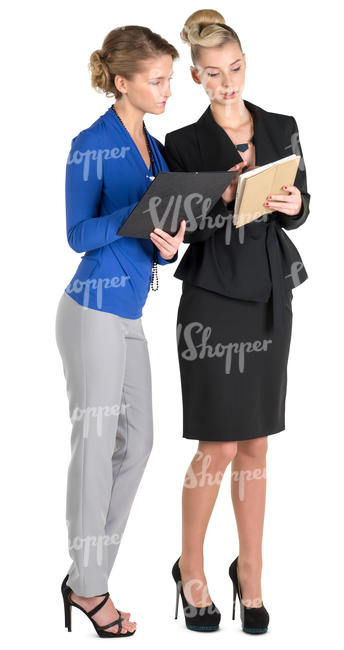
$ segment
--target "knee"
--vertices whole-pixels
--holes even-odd
[[[141,462],[146,463],[148,460],[152,451],[153,445],[154,435],[152,423],[147,422],[146,425],[137,431],[137,435],[134,441],[134,436],[129,437],[130,453],[135,462]]]
[[[211,459],[217,466],[221,466],[226,467],[232,461],[235,456],[237,452],[237,442],[233,441],[223,442],[217,441],[219,442],[200,442],[198,447],[199,451],[205,455],[209,455]]]
[[[146,457],[147,461],[149,457],[153,448],[154,433],[153,432],[153,426],[147,428],[145,437],[144,438],[142,454]]]
[[[153,448],[153,442],[154,438],[153,429],[151,429],[150,434],[147,441],[146,446],[146,452],[148,457],[149,457]]]
[[[268,444],[267,436],[264,436],[250,440],[238,441],[238,454],[242,454],[254,458],[264,457],[266,455]]]

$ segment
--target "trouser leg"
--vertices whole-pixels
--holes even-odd
[[[107,548],[108,554],[108,576],[110,573],[120,545],[115,540],[121,540],[133,501],[143,474],[153,443],[152,391],[150,362],[147,344],[142,327],[141,320],[133,320],[130,324],[127,320],[126,335],[126,360],[122,399],[122,408],[119,416],[116,443],[116,449],[112,457],[113,483],[112,491],[105,529],[106,533],[114,543],[110,543]]]
[[[72,422],[71,447],[71,458],[68,470],[66,508],[69,550],[72,561],[69,571],[68,585],[79,595],[92,596],[108,591],[108,577],[105,538],[105,526],[113,487],[113,459],[119,415],[118,410],[121,403],[126,360],[126,347],[121,319],[107,313],[85,308],[79,305],[69,295],[63,294],[59,305],[56,320],[56,339],[63,363],[69,401],[69,411]]]

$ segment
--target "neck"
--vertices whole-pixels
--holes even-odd
[[[131,104],[122,97],[121,99],[116,101],[113,105],[118,115],[125,125],[126,128],[132,136],[139,138],[144,135],[143,124],[143,118],[145,113]]]
[[[214,118],[217,123],[224,128],[229,128],[234,130],[239,128],[250,119],[250,113],[246,107],[243,100],[239,98],[238,102],[225,104],[211,103],[211,111]]]

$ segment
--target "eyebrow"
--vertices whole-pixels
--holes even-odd
[[[161,76],[159,77],[153,77],[149,79],[160,79],[158,80],[163,79],[166,77]],[[169,77],[173,75],[174,74],[174,70],[169,76]]]
[[[207,66],[203,69],[212,68],[220,69],[216,66]],[[238,59],[230,64],[231,65],[233,65],[238,62],[241,61],[241,58]]]

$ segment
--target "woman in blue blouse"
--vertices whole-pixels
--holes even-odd
[[[84,254],[75,274],[61,296],[56,315],[56,340],[63,364],[72,424],[70,465],[68,471],[66,509],[69,549],[72,562],[61,587],[64,604],[66,628],[71,631],[71,605],[82,609],[91,620],[99,636],[130,636],[136,631],[136,623],[129,620],[130,615],[115,608],[107,590],[109,577],[133,502],[152,447],[153,427],[150,365],[147,344],[141,321],[142,311],[151,284],[152,288],[157,265],[176,261],[185,230],[184,221],[175,237],[151,232],[151,240],[117,236],[117,232],[159,171],[170,171],[162,155],[163,145],[147,132],[143,120],[144,113],[163,114],[170,91],[172,64],[178,53],[168,42],[144,26],[129,26],[112,30],[105,39],[102,48],[91,55],[92,86],[116,98],[116,102],[90,126],[73,138],[66,168],[66,226],[68,242],[75,252]]]

